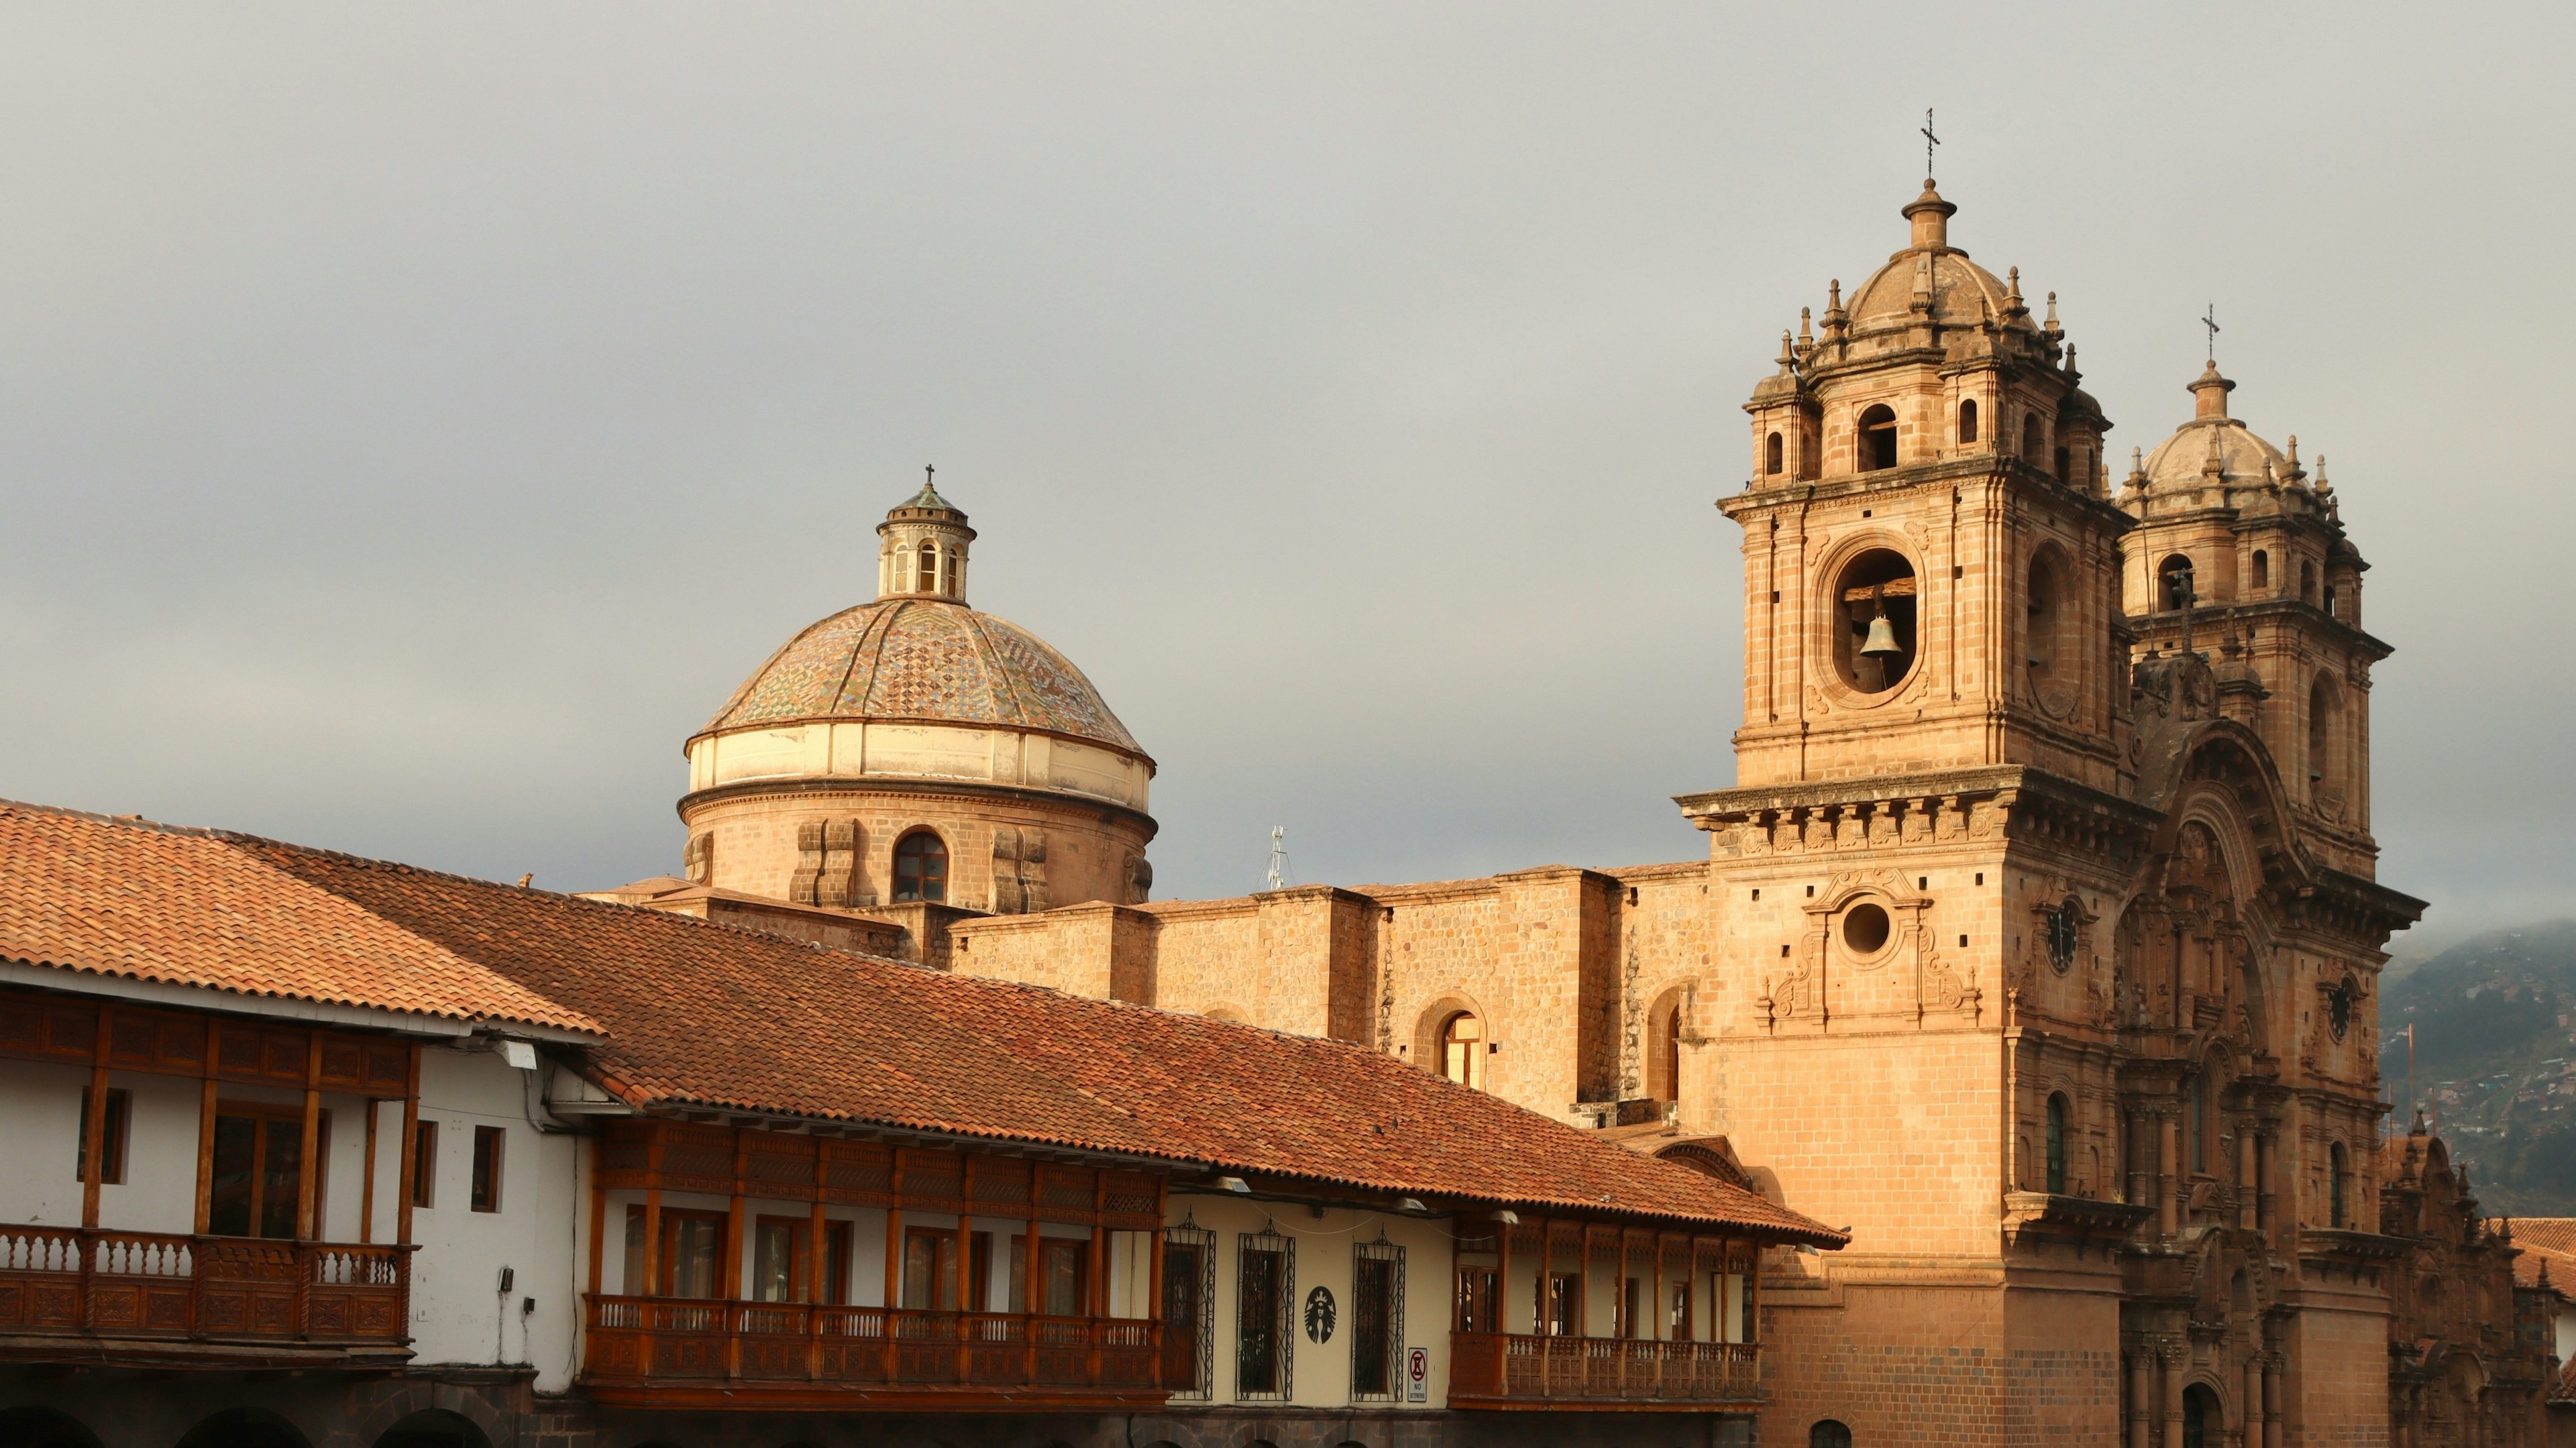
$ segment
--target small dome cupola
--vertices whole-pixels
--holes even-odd
[[[967,516],[935,491],[935,468],[925,468],[925,485],[911,498],[891,509],[877,530],[881,539],[878,597],[909,597],[964,602],[968,546],[977,535],[967,524]]]
[[[1902,209],[1902,213],[1911,223],[1912,232],[1911,249],[1947,249],[1947,222],[1959,208],[1940,196],[1933,180],[1927,178],[1921,195]]]
[[[2207,364],[2203,374],[2189,385],[2189,389],[2195,396],[2195,420],[2228,420],[2227,394],[2233,391],[2238,384],[2220,375],[2213,358]]]

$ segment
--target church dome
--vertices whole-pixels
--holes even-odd
[[[1144,752],[1086,677],[1065,656],[1020,626],[952,601],[897,595],[841,611],[800,631],[737,690],[699,735],[794,722],[881,720],[961,724],[1039,731],[1095,744],[1142,758]]]
[[[2028,316],[2016,288],[1970,260],[1968,253],[1947,244],[1947,219],[1958,210],[1927,182],[1923,194],[1903,210],[1913,227],[1913,245],[1895,254],[1855,290],[1847,310],[1855,331],[1866,330],[1873,321],[1912,320],[1916,295],[1929,291],[1931,317],[1947,326],[1974,326],[1986,320],[2003,326]]]
[[[2273,481],[2286,481],[2299,471],[2296,463],[2270,442],[2252,433],[2242,421],[2228,416],[2226,396],[2237,384],[2219,374],[2213,361],[2190,386],[2196,397],[2198,414],[2147,455],[2143,467],[2148,486],[2201,486],[2215,467],[2226,483],[2241,487],[2265,483],[2269,464]]]

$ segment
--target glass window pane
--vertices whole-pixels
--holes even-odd
[[[280,1118],[266,1118],[260,1121],[265,1138],[262,1150],[257,1235],[264,1238],[292,1239],[296,1235],[302,1143],[301,1122]]]
[[[212,1186],[208,1232],[222,1236],[251,1236],[255,1187],[257,1121],[251,1117],[218,1115],[215,1125]]]

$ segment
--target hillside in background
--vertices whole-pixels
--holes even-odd
[[[2401,1102],[2391,1129],[2403,1130],[2410,1120],[2406,1027],[2413,1024],[2415,1096],[2451,1147],[2453,1159],[2466,1167],[2485,1215],[2576,1216],[2576,920],[2564,920],[2484,934],[2443,951],[2381,986],[2382,1080],[2389,1099]]]

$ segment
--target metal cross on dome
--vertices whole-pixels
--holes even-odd
[[[2215,338],[2221,329],[2214,319],[2214,300],[2209,305],[2203,321],[2207,334],[2208,350],[2206,359],[2214,364],[2214,350]]]
[[[1941,143],[1934,131],[1933,123],[1934,117],[1933,109],[1927,108],[1925,125],[1919,131],[1926,139],[1926,170],[1927,178],[1934,174],[1934,148]]]

